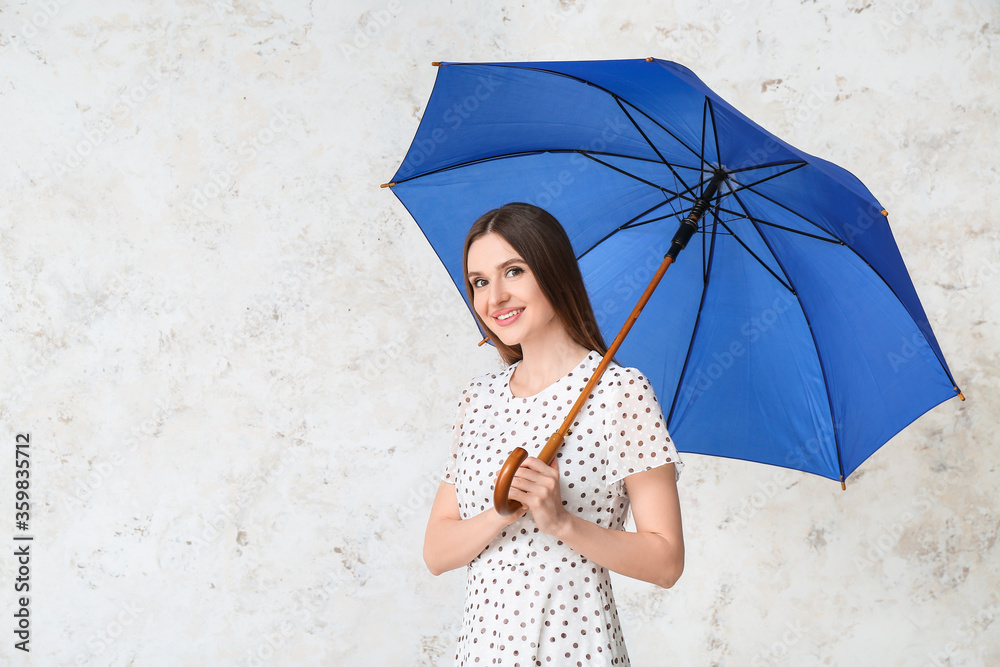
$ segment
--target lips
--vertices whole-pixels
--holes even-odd
[[[522,308],[511,308],[500,311],[492,316],[493,318],[499,326],[509,326],[519,319],[524,310],[523,306]]]

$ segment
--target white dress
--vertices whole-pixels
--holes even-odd
[[[538,528],[530,513],[505,528],[468,566],[465,612],[456,658],[456,665],[573,666],[629,665],[608,572]],[[630,504],[623,481],[629,475],[672,462],[679,477],[682,464],[667,431],[661,409],[648,381],[636,370],[611,363],[581,410],[557,455],[561,474],[561,495],[566,509],[598,525],[623,530]],[[501,371],[475,378],[463,392],[453,433],[452,454],[442,480],[455,484],[461,517],[465,520],[493,507],[494,476],[514,447],[523,446],[534,457],[560,425],[602,358],[593,351],[575,369],[539,394],[525,398],[513,397],[508,385],[516,363]]]

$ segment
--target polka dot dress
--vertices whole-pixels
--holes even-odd
[[[456,657],[457,665],[568,666],[629,665],[608,572],[538,528],[529,513],[503,530],[468,566],[465,614]],[[660,406],[648,381],[636,370],[611,363],[579,414],[557,455],[561,474],[561,493],[565,509],[600,526],[623,530],[629,507],[624,480],[628,475],[673,462],[678,476],[682,465],[666,429]],[[516,364],[501,371],[474,379],[462,394],[454,432],[451,456],[443,480],[455,484],[461,517],[465,520],[493,507],[494,475],[514,448],[521,445],[533,456],[538,454],[550,435],[557,430],[602,358],[593,351],[574,370],[540,393],[523,399],[512,395],[508,384]]]

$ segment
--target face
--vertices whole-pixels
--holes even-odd
[[[478,237],[469,248],[467,278],[472,286],[474,309],[490,329],[508,346],[545,341],[547,337],[555,335],[562,331],[562,325],[555,311],[541,290],[528,265],[502,237],[494,232]]]

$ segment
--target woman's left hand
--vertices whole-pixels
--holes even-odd
[[[559,533],[571,516],[563,506],[560,492],[558,458],[554,458],[551,465],[547,465],[537,458],[529,457],[523,462],[514,475],[508,497],[525,505],[531,512],[535,522],[541,531],[557,537]]]

